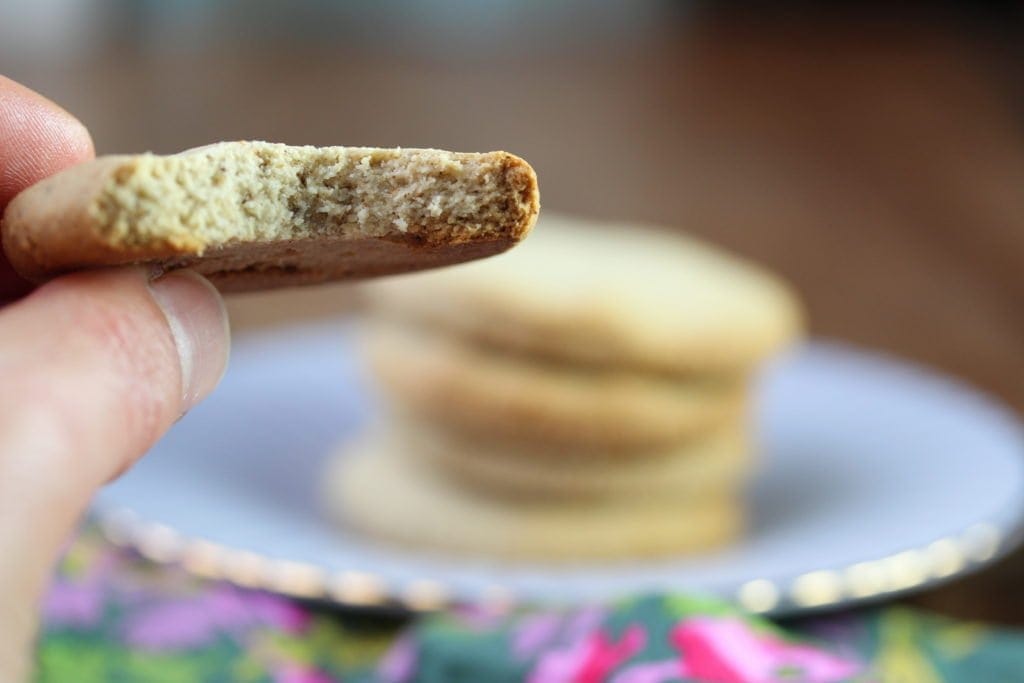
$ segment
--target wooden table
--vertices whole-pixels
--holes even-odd
[[[336,46],[285,38],[219,41],[177,47],[174,28],[162,27],[160,48],[125,32],[69,61],[23,60],[5,55],[7,73],[59,101],[90,125],[99,151],[174,151],[220,139],[259,138],[293,143],[431,146],[469,150],[504,148],[528,158],[540,174],[544,209],[656,222],[693,232],[767,264],[797,283],[809,306],[814,333],[898,353],[967,378],[1024,411],[1024,124],[1015,109],[1014,56],[988,34],[966,31],[959,20],[901,22],[888,15],[818,16],[794,21],[702,10],[683,18],[670,15],[619,40],[533,44],[529,32],[468,56],[357,41]],[[915,600],[949,613],[1024,624],[1023,555],[987,572]],[[238,297],[230,303],[236,327],[338,313],[349,300],[345,287]]]

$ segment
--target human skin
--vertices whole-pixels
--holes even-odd
[[[227,316],[219,294],[206,280],[191,272],[177,272],[154,280],[142,268],[120,268],[65,275],[36,289],[18,277],[0,255],[0,585],[5,588],[0,607],[0,681],[21,681],[29,677],[39,604],[55,560],[97,488],[129,468],[173,422],[214,388],[226,367],[229,343]],[[0,75],[0,210],[22,189],[62,169],[94,156],[89,132],[73,116],[31,90]]]

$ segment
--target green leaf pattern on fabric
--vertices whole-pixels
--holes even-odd
[[[682,683],[701,680],[722,683],[840,682],[925,683],[1024,682],[1024,634],[941,618],[900,607],[861,611],[779,625],[746,615],[712,598],[691,595],[639,596],[600,607],[559,610],[525,609],[502,615],[465,607],[409,624],[400,619],[301,605],[273,595],[195,579],[173,569],[153,565],[104,543],[94,531],[88,530],[68,550],[44,606],[44,631],[38,650],[38,683],[193,683],[199,681],[254,683],[514,683]]]

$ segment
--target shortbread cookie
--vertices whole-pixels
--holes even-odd
[[[790,288],[768,272],[691,238],[630,225],[606,225],[545,215],[530,243],[503,258],[381,283],[372,290],[382,311],[405,318],[412,318],[507,348],[582,363],[626,367],[672,373],[743,372],[795,339],[801,330],[801,310]]]
[[[509,446],[492,439],[472,437],[416,422],[397,421],[388,425],[396,444],[401,444],[412,457],[418,457],[459,483],[482,491],[531,498],[559,499],[640,497],[665,500],[699,500],[715,494],[738,490],[746,482],[753,460],[748,437],[735,426],[674,447],[632,454],[627,459],[615,454],[603,457],[599,451],[581,455],[549,448],[546,453],[537,453],[540,449]]]
[[[693,553],[711,549],[733,540],[742,530],[744,514],[735,494],[698,500],[674,501],[637,499],[551,502],[513,500],[478,493],[458,485],[382,443],[362,442],[351,451],[335,457],[325,480],[327,506],[340,523],[379,539],[423,548],[456,552],[472,556],[546,562],[623,559]]]
[[[107,156],[70,168],[23,191],[8,206],[3,219],[3,243],[8,259],[20,274],[37,282],[76,269],[144,263],[159,269],[194,268],[225,290],[249,290],[404,272],[470,260],[504,251],[526,237],[540,208],[536,177],[527,162],[504,152],[477,154],[432,150],[329,147],[297,147],[261,142],[226,142],[174,155]]]
[[[365,354],[388,399],[403,410],[428,421],[498,441],[536,443],[577,450],[597,449],[605,453],[663,447],[740,418],[745,407],[746,377],[725,375],[683,378],[612,368],[588,368],[555,360],[535,359],[414,325],[370,323],[363,336]]]

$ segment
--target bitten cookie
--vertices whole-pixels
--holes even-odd
[[[737,493],[683,501],[648,500],[638,497],[620,500],[544,502],[536,501],[509,501],[455,484],[439,473],[381,443],[370,441],[355,445],[332,461],[325,480],[326,505],[340,523],[380,538],[426,549],[445,550],[478,557],[498,557],[521,561],[566,562],[582,560],[632,560],[636,558],[698,552],[717,547],[736,537],[743,527],[743,516]]]
[[[666,446],[739,418],[745,406],[746,377],[729,375],[683,378],[634,372],[616,368],[583,368],[569,363],[526,357],[414,325],[380,323],[367,325],[363,335],[364,354],[391,401],[415,416],[472,434],[487,436],[490,440],[560,447],[577,451],[596,449],[603,454]]]
[[[380,283],[371,290],[380,311],[404,319],[413,319],[508,349],[581,363],[681,374],[712,372],[742,373],[797,338],[802,328],[801,308],[789,287],[763,269],[696,240],[632,225],[603,225],[545,214],[530,243],[500,259]]]
[[[486,493],[552,500],[562,500],[629,497],[668,500],[698,500],[739,490],[747,480],[753,461],[749,440],[737,424],[677,446],[630,454],[627,459],[618,455],[602,457],[602,453],[566,454],[557,449],[519,448],[484,438],[475,438],[421,423],[403,420],[389,425],[395,444],[403,444],[410,456],[420,458],[459,483]]]
[[[225,142],[174,155],[107,156],[72,167],[23,191],[8,205],[3,218],[3,247],[10,262],[21,275],[37,282],[77,269],[144,263],[162,269],[193,267],[225,291],[252,290],[412,271],[484,257],[508,249],[528,235],[540,207],[535,173],[525,161],[505,152],[474,154],[435,150],[328,147],[293,147],[263,142]]]

